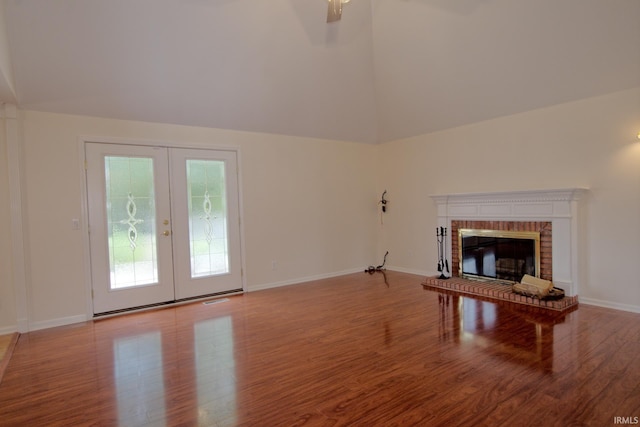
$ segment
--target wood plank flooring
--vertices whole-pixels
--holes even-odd
[[[434,426],[606,426],[614,424],[614,417],[640,417],[640,315],[583,305],[567,315],[550,315],[519,305],[501,304],[425,289],[421,285],[424,277],[388,271],[386,284],[382,273],[352,275],[229,297],[227,301],[209,305],[198,303],[22,334],[0,385],[0,426]]]
[[[12,334],[0,335],[0,382],[1,382],[6,368],[11,357],[16,343],[18,338],[19,333],[10,333]]]

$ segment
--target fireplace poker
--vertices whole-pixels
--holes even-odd
[[[446,242],[447,233],[447,229],[448,228],[444,227],[444,239],[443,237],[444,244],[444,248],[443,253],[445,269],[445,270],[448,275],[450,273],[449,268],[448,260],[446,256],[446,252],[447,246],[446,247],[447,240]]]
[[[442,263],[443,258],[442,255],[442,251],[440,235],[440,228],[442,227],[437,227],[436,230],[437,241],[438,253],[438,257],[437,270],[438,272],[442,272],[443,268]]]
[[[437,227],[436,230],[437,241],[438,251],[438,265],[437,267],[439,272],[441,273],[440,278],[444,278],[444,274],[443,270],[444,270],[443,247],[443,227]]]

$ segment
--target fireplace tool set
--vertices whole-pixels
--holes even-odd
[[[446,247],[447,227],[437,227],[436,232],[438,247],[438,262],[437,269],[440,273],[439,279],[448,279],[448,277],[445,273],[449,274],[450,273],[448,261],[446,258]]]

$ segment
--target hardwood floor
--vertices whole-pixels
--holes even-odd
[[[12,334],[0,335],[0,382],[1,382],[6,368],[11,357],[18,337],[18,333],[10,333]]]
[[[423,277],[388,271],[386,285],[381,272],[371,275],[363,273],[235,296],[207,306],[200,303],[21,334],[0,387],[0,425],[5,426],[237,426],[403,426],[584,425],[599,426],[614,425],[614,417],[640,417],[640,315],[583,305],[567,315],[550,315],[522,306],[484,301],[422,288]]]

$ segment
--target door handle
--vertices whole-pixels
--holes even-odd
[[[165,230],[162,234],[165,236],[168,236],[172,233],[168,230]]]

